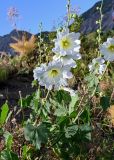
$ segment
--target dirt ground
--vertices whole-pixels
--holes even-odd
[[[31,93],[36,89],[33,89],[31,84],[33,79],[33,76],[31,75],[16,75],[11,77],[6,81],[1,83],[0,84],[0,107],[7,99],[9,104],[12,107],[14,107],[17,103],[19,99],[19,91],[21,91],[22,97],[23,97],[30,94]]]

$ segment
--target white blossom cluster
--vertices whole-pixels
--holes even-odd
[[[81,56],[79,52],[80,50],[80,33],[76,33],[72,32],[70,33],[68,28],[64,28],[61,32],[59,30],[57,33],[57,38],[54,40],[55,46],[52,50],[55,54],[53,57],[53,60],[46,65],[47,64],[42,64],[38,67],[35,68],[33,72],[34,74],[34,79],[38,81],[41,86],[45,86],[48,90],[54,89],[59,90],[59,89],[63,89],[67,91],[72,95],[76,94],[75,93],[72,89],[68,88],[68,85],[67,80],[72,78],[73,76],[71,72],[71,68],[75,68],[77,66],[76,64],[76,60],[81,59]]]
[[[88,65],[89,67],[89,71],[95,74],[103,74],[104,71],[106,67],[105,60],[103,58],[99,57],[98,58],[94,58],[92,61],[92,63]]]
[[[101,57],[99,57],[95,59],[93,59],[91,64],[89,64],[89,70],[90,72],[94,72],[96,74],[103,74],[103,73],[105,70],[106,66],[105,61],[110,61],[110,62],[114,61],[114,38],[107,38],[107,41],[100,45],[99,49],[101,54],[102,57],[103,55],[102,59]]]
[[[108,61],[114,61],[114,38],[108,38],[106,42],[103,43],[100,47],[100,51],[102,55],[103,55],[105,60]]]

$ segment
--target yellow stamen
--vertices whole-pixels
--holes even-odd
[[[71,46],[71,40],[68,38],[63,38],[60,43],[61,48],[64,49],[69,49]]]
[[[108,47],[108,51],[109,50],[112,52],[114,52],[114,44],[112,44]]]
[[[59,73],[60,72],[56,69],[53,69],[49,71],[48,74],[50,77],[56,77]]]

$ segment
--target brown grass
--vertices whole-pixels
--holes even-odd
[[[16,42],[17,43],[12,43],[11,42],[10,47],[14,49],[15,53],[16,52],[21,56],[27,55],[28,54],[32,52],[33,52],[36,47],[35,40],[36,40],[34,35],[32,35],[30,39],[27,40],[26,36],[24,35],[23,35],[21,40],[14,37],[13,38]]]
[[[108,107],[107,114],[108,112],[108,117],[112,125],[114,126],[114,105],[111,105],[109,109]]]

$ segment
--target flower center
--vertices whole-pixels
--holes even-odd
[[[95,68],[98,68],[99,67],[99,63],[97,61],[95,64]]]
[[[65,49],[69,49],[71,46],[71,40],[67,38],[63,38],[60,43],[61,48],[67,50]]]
[[[55,69],[53,69],[49,71],[48,74],[50,77],[54,77],[58,76],[59,72],[59,70]]]
[[[114,44],[112,44],[107,48],[112,52],[114,52]]]

